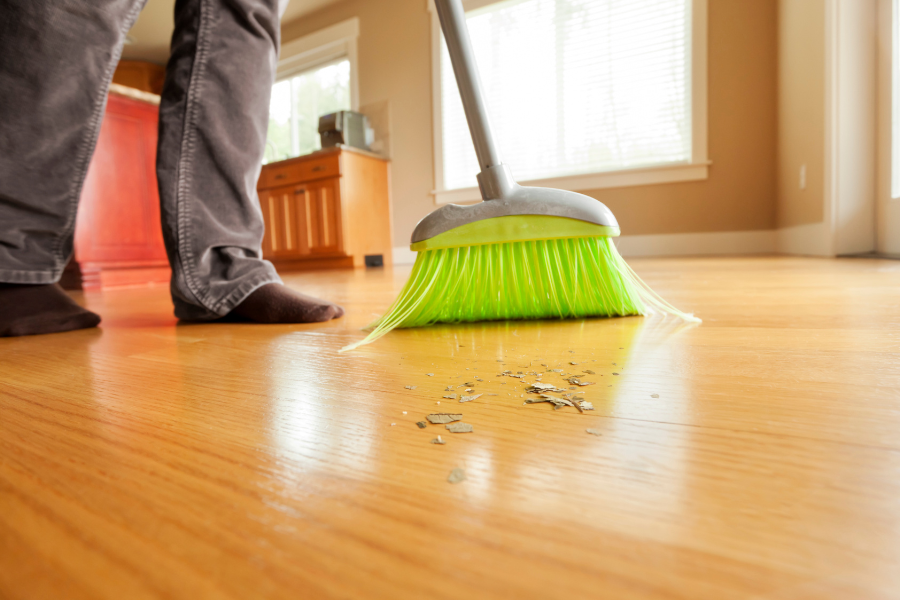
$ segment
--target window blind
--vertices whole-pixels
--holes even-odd
[[[495,134],[504,160],[519,181],[691,162],[691,101],[690,0],[507,0],[467,13],[467,20]],[[441,87],[443,188],[448,190],[475,186],[479,170],[445,43],[441,43]]]

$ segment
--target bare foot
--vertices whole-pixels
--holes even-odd
[[[0,283],[0,337],[22,336],[61,332],[96,327],[100,322],[100,316],[77,305],[57,284],[35,285],[25,285]]]
[[[344,310],[338,305],[293,291],[282,284],[270,283],[259,288],[252,293],[240,304],[232,310],[229,316],[236,316],[245,318],[258,323],[302,323],[323,322],[343,316]]]

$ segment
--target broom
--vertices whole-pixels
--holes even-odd
[[[413,231],[411,249],[418,253],[410,278],[388,311],[367,328],[371,331],[365,339],[341,349],[347,351],[375,341],[393,329],[434,324],[492,320],[644,315],[658,311],[696,322],[700,320],[673,307],[652,291],[625,262],[611,239],[621,234],[616,219],[607,207],[593,198],[569,191],[519,186],[500,159],[490,126],[460,0],[435,0],[481,171],[477,178],[483,201],[474,205],[445,205],[425,217]]]

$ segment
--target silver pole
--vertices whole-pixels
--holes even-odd
[[[460,0],[434,0],[448,49],[476,153],[482,171],[495,166],[499,166],[502,162],[491,130],[474,54],[468,32],[463,8]]]

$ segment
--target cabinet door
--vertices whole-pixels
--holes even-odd
[[[308,190],[307,199],[307,232],[309,243],[309,249],[312,254],[320,254],[339,253],[342,247],[340,226],[341,220],[339,194],[339,179],[335,178],[316,182],[307,186]]]
[[[100,263],[165,264],[166,258],[160,222],[159,203],[155,166],[158,120],[158,107],[111,93],[97,143],[83,187],[75,232],[75,255],[79,263]]]
[[[304,187],[289,186],[260,192],[260,202],[265,224],[265,233],[263,243],[263,256],[268,257],[279,258],[303,255],[309,252],[304,233],[304,208],[306,191]]]

